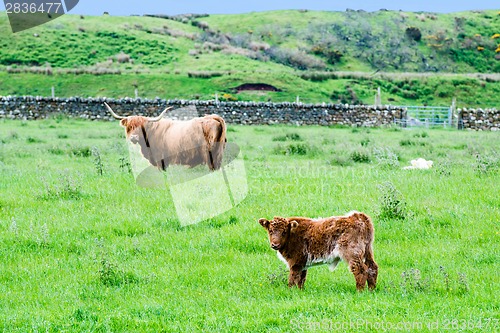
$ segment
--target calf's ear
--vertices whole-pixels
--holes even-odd
[[[290,230],[293,231],[294,231],[294,229],[298,227],[298,222],[294,220],[293,220],[291,221],[290,222]]]
[[[259,218],[259,223],[265,228],[267,229],[269,225],[270,222],[266,219],[265,218],[261,218],[260,220]]]
[[[126,118],[120,120],[120,125],[123,127],[127,127],[128,121],[128,119]]]

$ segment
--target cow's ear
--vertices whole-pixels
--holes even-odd
[[[120,120],[120,125],[123,127],[127,127],[128,122],[128,118],[125,118]]]
[[[263,218],[261,218],[260,220],[259,218],[259,223],[265,228],[267,229],[269,227],[269,223],[270,223],[267,219]]]
[[[295,231],[293,230],[299,226],[297,225],[299,225],[297,221],[293,220],[292,221],[291,220],[289,224],[290,226],[290,230],[293,231]]]

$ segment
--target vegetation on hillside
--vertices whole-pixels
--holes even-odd
[[[144,97],[185,98],[213,98],[216,92],[232,94],[231,88],[247,82],[261,82],[278,86],[282,93],[242,93],[230,99],[293,100],[299,95],[306,102],[372,103],[377,86],[381,86],[385,103],[419,103],[450,104],[452,96],[467,105],[497,106],[494,97],[498,90],[500,67],[500,16],[497,11],[476,11],[446,14],[414,13],[389,11],[367,12],[362,11],[326,12],[292,10],[234,15],[197,15],[145,17],[115,17],[107,15],[96,17],[66,15],[50,23],[16,34],[10,32],[6,13],[0,15],[0,54],[0,70],[12,75],[0,78],[0,94],[38,94],[27,90],[28,73],[52,76],[64,86],[75,75],[121,75],[104,81],[112,81],[110,86],[90,85],[71,91],[87,91],[92,95],[100,95],[103,90],[109,92],[108,96],[121,96],[122,90],[112,88],[126,84],[129,97],[138,86]],[[485,77],[454,77],[461,82],[467,81],[465,90],[444,78],[429,78],[430,73],[439,76],[445,73],[484,73]],[[142,82],[157,80],[162,77],[161,89],[141,87]],[[394,73],[425,73],[429,76],[400,79]],[[40,78],[40,90],[51,91],[44,79]],[[353,78],[341,73],[362,72],[366,74]],[[170,93],[179,83],[184,89],[179,93]],[[470,91],[481,92],[483,98],[478,98]],[[202,89],[196,79],[205,79]],[[61,94],[66,95],[65,89],[57,89]]]

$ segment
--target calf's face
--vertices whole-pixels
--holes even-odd
[[[299,224],[295,221],[288,221],[287,219],[280,217],[274,217],[274,219],[270,221],[263,218],[259,219],[259,223],[267,230],[271,247],[275,250],[280,250],[286,243],[290,235],[293,231]]]

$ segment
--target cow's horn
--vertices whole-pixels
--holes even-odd
[[[167,107],[159,116],[152,118],[148,118],[148,120],[152,122],[156,122],[162,119],[165,114],[168,110],[172,109],[174,107]]]
[[[120,120],[125,118],[127,117],[119,116],[113,112],[113,111],[109,105],[105,102],[104,103],[105,105],[114,118]]]

